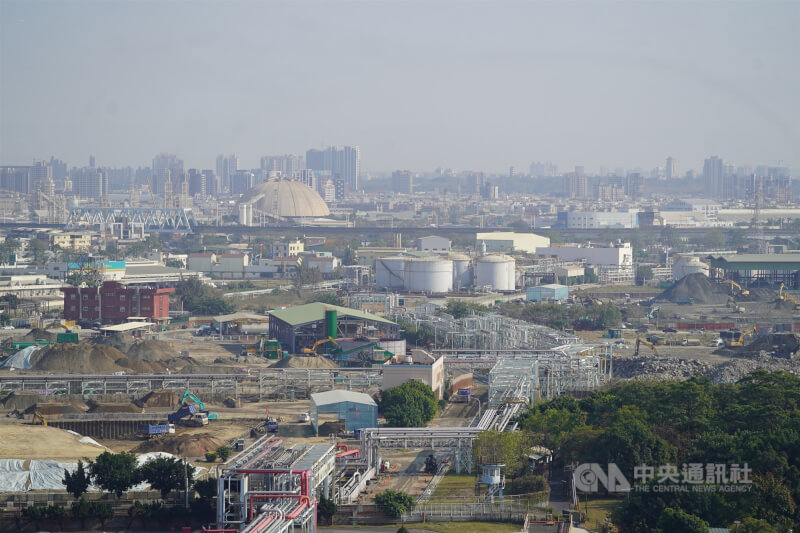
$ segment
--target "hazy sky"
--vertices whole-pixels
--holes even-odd
[[[359,144],[364,170],[455,168],[505,172],[510,164],[525,172],[532,160],[551,160],[563,168],[583,164],[588,169],[663,165],[667,155],[677,158],[679,172],[702,167],[702,159],[713,154],[738,164],[784,164],[800,170],[800,2],[521,2],[403,1],[247,2],[64,0],[49,2],[0,0],[0,164],[25,164],[54,155],[76,165],[86,165],[91,152],[100,165],[149,165],[156,152],[174,152],[188,167],[213,168],[217,153],[238,153],[243,167],[258,167],[260,156],[300,152],[327,144]]]

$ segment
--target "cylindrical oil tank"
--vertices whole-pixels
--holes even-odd
[[[386,288],[402,290],[405,288],[405,282],[404,271],[407,258],[398,256],[396,257],[385,257],[376,260],[376,267],[375,276],[377,288]]]
[[[405,277],[407,290],[414,292],[421,292],[444,293],[452,291],[453,282],[453,262],[449,260],[436,257],[422,257],[420,258],[414,258],[406,262]]]
[[[496,254],[479,257],[476,263],[475,276],[476,274],[476,286],[490,286],[492,290],[501,291],[513,291],[515,288],[515,260],[507,255]]]
[[[453,253],[455,254],[450,254],[449,258],[453,263],[453,286],[454,290],[458,290],[462,288],[472,286],[473,282],[473,272],[472,261],[470,257],[464,254]]]
[[[672,268],[672,275],[675,280],[679,280],[690,274],[701,273],[707,276],[709,275],[709,265],[700,261],[699,257],[691,256],[684,256],[683,255],[675,257]]]

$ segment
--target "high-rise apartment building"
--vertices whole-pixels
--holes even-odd
[[[705,186],[706,194],[708,198],[721,198],[723,194],[724,163],[722,159],[716,156],[712,156],[704,161],[703,178]]]
[[[31,188],[30,171],[31,167],[27,166],[0,166],[0,188],[9,191],[13,191],[27,194],[33,192]]]
[[[635,200],[639,199],[641,196],[644,182],[643,178],[639,172],[632,172],[627,175],[625,181],[625,193],[630,199]]]
[[[332,146],[322,150],[311,149],[306,152],[306,167],[314,171],[316,177],[327,176],[337,179],[342,179],[346,183],[348,190],[353,191],[358,190],[360,171],[360,148],[356,146]]]
[[[290,175],[290,179],[294,181],[298,181],[302,183],[317,192],[318,186],[314,171],[310,169],[303,169],[295,171]]]
[[[588,198],[588,181],[585,173],[575,171],[577,172],[566,173],[563,178],[563,190],[565,195],[572,199],[584,200]],[[583,167],[575,167],[579,169]]]
[[[255,174],[248,170],[237,170],[230,176],[230,193],[233,195],[243,194],[250,190],[254,185]]]
[[[261,159],[261,164],[260,168],[268,172],[280,172],[282,176],[289,177],[302,170],[306,169],[305,158],[301,155],[288,154],[277,156],[263,156]]]
[[[207,188],[208,182],[206,173],[198,169],[189,169],[188,176],[188,192],[189,196],[207,196]]]
[[[151,187],[156,194],[162,193],[166,190],[165,185],[168,180],[171,184],[172,190],[176,190],[184,177],[184,164],[183,160],[178,159],[175,154],[161,153],[154,157],[152,163]]]
[[[52,155],[49,164],[52,169],[52,177],[54,181],[59,187],[63,187],[63,183],[67,178],[69,174],[70,170],[70,165],[64,161],[59,159],[55,159]]]
[[[392,191],[396,193],[413,194],[413,180],[414,176],[412,172],[408,170],[400,170],[392,172]]]
[[[73,191],[74,195],[84,199],[89,199],[97,201],[103,200],[108,194],[108,177],[106,173],[100,169],[93,167],[85,167],[81,168],[73,169],[72,176]]]
[[[674,179],[678,177],[677,164],[676,159],[671,156],[666,158],[665,171],[665,176],[667,180]]]
[[[39,190],[42,183],[52,180],[52,169],[46,161],[40,161],[35,163],[30,168],[30,186],[32,192]]]
[[[226,156],[223,154],[219,154],[216,159],[216,173],[219,189],[215,192],[222,192],[226,189],[231,190],[231,178],[236,171],[239,170],[239,158],[234,154]]]

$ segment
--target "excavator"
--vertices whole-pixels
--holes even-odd
[[[795,297],[787,292],[784,292],[785,286],[782,282],[779,288],[779,295],[778,297],[780,301],[790,300],[794,305],[794,310],[800,310],[800,301]]]
[[[658,357],[658,353],[655,345],[648,341],[637,337],[635,345],[634,357],[637,357],[639,355],[640,345],[644,345],[650,348],[653,352],[654,356]]]
[[[727,348],[736,347],[743,347],[745,338],[753,334],[757,334],[757,329],[755,325],[743,331],[725,331],[720,334]]]
[[[655,319],[656,315],[660,311],[660,307],[658,306],[652,306],[648,311],[647,315],[646,315],[648,319]]]
[[[733,294],[735,288],[738,292],[734,293],[742,296],[747,296],[750,294],[749,290],[742,287],[741,285],[734,281],[725,279],[720,283],[724,284],[728,284],[730,289]]]
[[[33,414],[32,422],[35,424],[37,420],[44,426],[48,426],[48,424],[46,418],[37,411],[36,410]]]
[[[206,425],[208,420],[215,420],[219,418],[218,413],[211,413],[207,411],[203,402],[195,395],[191,391],[187,389],[184,393],[179,404],[182,406],[188,405],[188,400],[189,400],[195,403],[199,412],[192,418],[196,418],[202,425]],[[203,419],[205,419],[205,423],[202,423]]]
[[[339,345],[334,338],[329,336],[329,337],[319,340],[314,343],[311,348],[303,348],[301,353],[310,355],[316,353],[316,349],[321,345],[331,342],[337,346]]]

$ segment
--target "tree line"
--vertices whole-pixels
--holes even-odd
[[[759,369],[735,384],[714,385],[706,378],[695,378],[685,381],[653,382],[638,381],[621,384],[579,400],[564,395],[538,405],[520,417],[520,427],[536,436],[535,440],[552,449],[562,464],[577,463],[617,464],[627,479],[634,483],[636,466],[674,465],[681,474],[692,465],[727,465],[728,471],[736,465],[740,469],[746,463],[751,471],[752,488],[742,493],[708,491],[658,492],[632,491],[613,514],[613,522],[624,532],[708,531],[709,526],[724,527],[740,521],[740,531],[783,531],[800,526],[800,513],[795,503],[800,497],[800,377],[786,372],[769,373]]]

